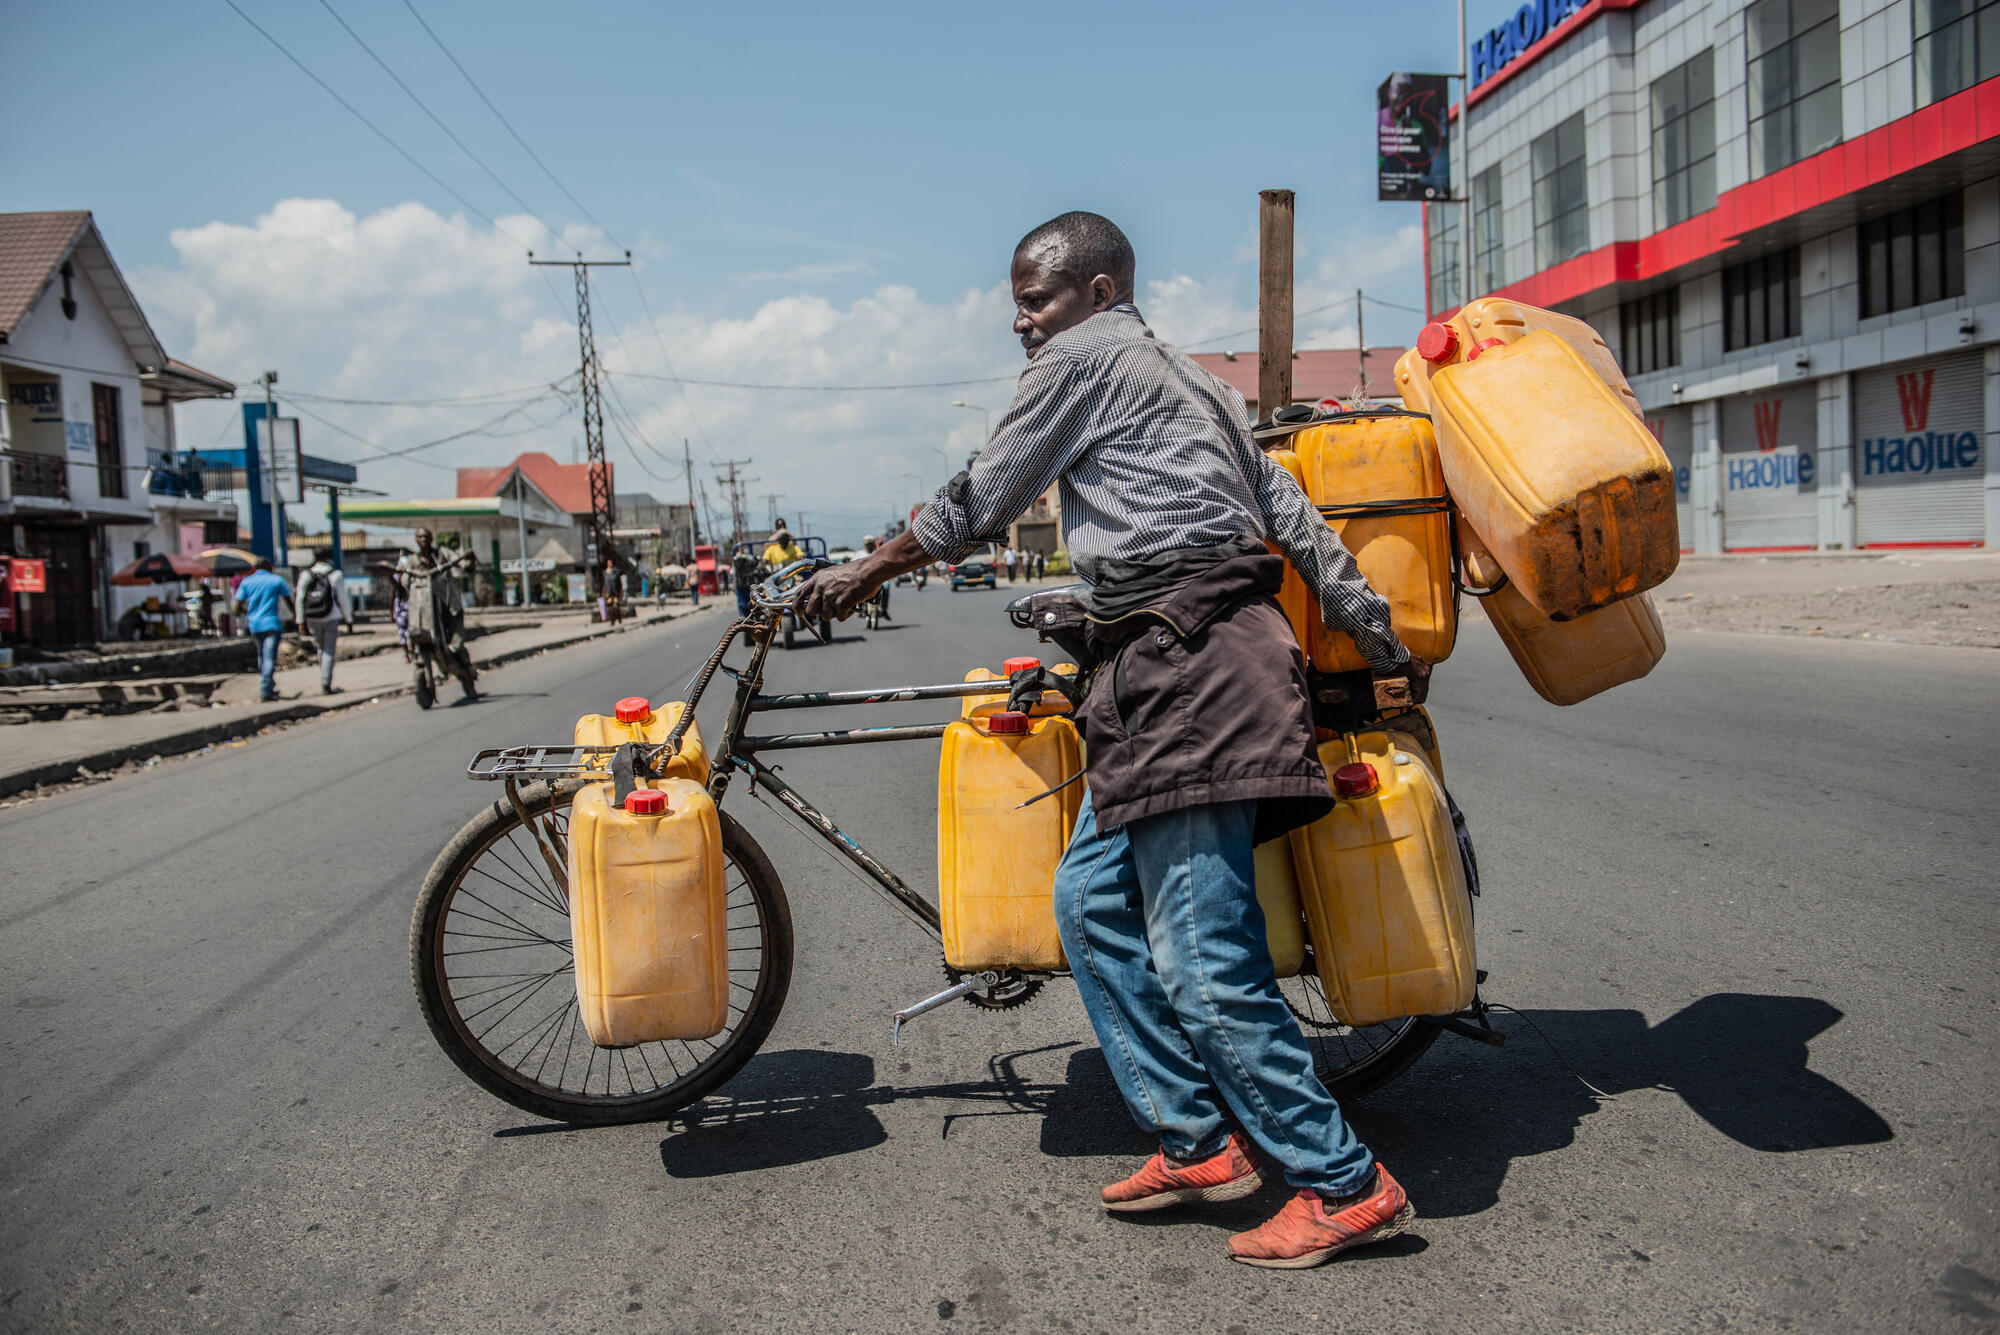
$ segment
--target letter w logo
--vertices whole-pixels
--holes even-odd
[[[1902,415],[1907,432],[1914,433],[1926,430],[1933,388],[1935,369],[1926,369],[1921,371],[1898,374],[1896,381]]]
[[[1778,446],[1779,423],[1783,403],[1782,399],[1771,399],[1753,403],[1754,423],[1759,449],[1763,452],[1774,452]]]

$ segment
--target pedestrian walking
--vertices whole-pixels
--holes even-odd
[[[1314,592],[1327,627],[1350,634],[1378,679],[1402,679],[1421,702],[1430,670],[1397,640],[1387,605],[1294,481],[1256,446],[1242,396],[1151,332],[1134,303],[1135,255],[1123,231],[1097,214],[1067,213],[1034,230],[1017,246],[1010,269],[1018,334],[1030,360],[1002,425],[974,463],[877,554],[816,573],[798,603],[803,617],[848,616],[877,585],[926,560],[960,560],[1059,481],[1065,482],[1062,541],[1090,592],[1089,646],[1100,660],[1095,687],[1078,712],[1086,736],[1089,785],[1052,887],[1058,930],[1087,1014],[1132,1116],[1160,1148],[1133,1176],[1102,1189],[1103,1208],[1119,1214],[1246,1197],[1277,1169],[1295,1193],[1268,1223],[1230,1238],[1229,1255],[1250,1264],[1298,1269],[1400,1232],[1414,1215],[1405,1192],[1347,1125],[1278,986],[1254,889],[1253,846],[1324,816],[1334,807],[1295,642],[1276,599],[1286,566],[1265,544],[1274,540]]]
[[[690,561],[684,569],[688,594],[691,606],[698,607],[700,598],[700,583],[701,573],[698,563]]]
[[[1010,547],[1004,550],[1003,559],[1006,570],[1007,577],[1010,583],[1015,582],[1016,574],[1017,551]]]
[[[267,702],[277,699],[275,675],[279,647],[288,619],[285,608],[292,600],[292,589],[288,582],[274,573],[271,558],[259,556],[251,575],[242,580],[236,589],[235,601],[243,616],[247,632],[256,644],[260,677],[260,700]]]
[[[301,633],[316,644],[318,655],[322,696],[340,692],[333,684],[338,636],[343,626],[351,630],[353,621],[343,573],[331,565],[332,547],[315,548],[315,561],[300,575],[293,600]]]

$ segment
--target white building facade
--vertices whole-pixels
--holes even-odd
[[[1465,169],[1472,204],[1427,206],[1428,307],[1443,316],[1462,300],[1462,235],[1472,238],[1475,289],[1585,318],[1611,343],[1678,475],[1683,548],[1699,552],[1990,545],[2000,532],[2000,0],[1541,0],[1473,41]]]

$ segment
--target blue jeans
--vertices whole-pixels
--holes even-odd
[[[1059,932],[1080,993],[1111,1072],[1136,1122],[1176,1159],[1204,1158],[1221,1150],[1233,1121],[1293,1186],[1344,1195],[1362,1185],[1375,1164],[1318,1078],[1298,1023],[1280,995],[1255,894],[1252,843],[1256,806],[1252,800],[1197,806],[1100,830],[1086,794],[1070,844],[1055,876],[1054,897]]]
[[[282,628],[266,631],[253,631],[252,636],[256,643],[261,681],[260,696],[264,701],[276,698],[274,675],[276,668],[279,647],[283,634]]]
[[[739,583],[735,590],[737,604],[740,616],[747,616],[751,609],[751,590],[749,585]]]

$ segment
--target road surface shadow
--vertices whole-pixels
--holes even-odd
[[[1463,1042],[1447,1034],[1407,1076],[1347,1109],[1358,1133],[1424,1197],[1423,1212],[1434,1217],[1475,1214],[1493,1206],[1512,1160],[1566,1148],[1599,1101],[1563,1063],[1609,1095],[1651,1088],[1672,1090],[1711,1127],[1752,1151],[1782,1153],[1887,1142],[1895,1133],[1878,1113],[1845,1088],[1810,1069],[1808,1042],[1843,1018],[1839,1009],[1814,997],[1713,994],[1653,1027],[1633,1010],[1540,1010],[1495,1017],[1510,1041],[1503,1051]],[[802,1050],[761,1053],[718,1094],[675,1118],[681,1129],[660,1144],[663,1165],[674,1177],[706,1177],[802,1163],[873,1148],[888,1138],[873,1108],[901,1100],[945,1100],[986,1106],[944,1116],[940,1133],[948,1138],[955,1123],[984,1116],[1038,1116],[1041,1152],[1054,1157],[1143,1157],[1155,1148],[1131,1121],[1099,1050],[1068,1043],[992,1056],[986,1081],[900,1088],[875,1083],[874,1060],[863,1054]],[[1024,1059],[1072,1048],[1060,1083],[1033,1082],[1019,1072]],[[1633,1152],[1651,1155],[1655,1138],[1641,1135]]]

